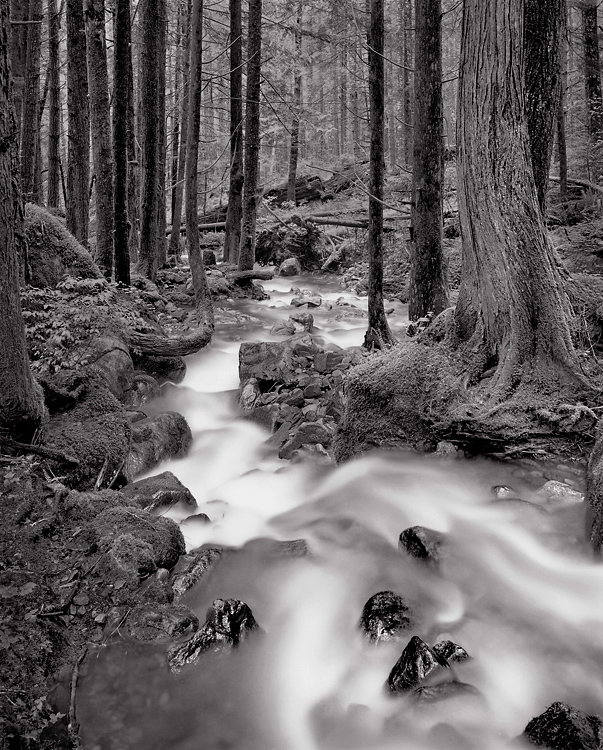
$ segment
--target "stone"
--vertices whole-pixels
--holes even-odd
[[[123,403],[129,408],[136,409],[151,400],[161,396],[161,388],[155,379],[151,376],[144,373],[135,373],[131,381],[130,388]]]
[[[290,320],[301,325],[305,332],[312,333],[313,329],[314,322],[314,318],[312,314],[308,312],[295,312],[297,313],[292,313],[289,317]]]
[[[298,275],[300,275],[302,271],[300,261],[295,257],[291,257],[284,260],[281,264],[279,268],[279,273],[281,276],[288,277]]]
[[[164,412],[136,423],[132,425],[131,447],[124,468],[124,474],[130,480],[143,472],[147,471],[163,461],[169,459],[183,457],[188,451],[192,442],[192,434],[188,424],[183,416],[176,412]]]
[[[257,378],[251,377],[245,382],[240,391],[239,402],[240,408],[246,411],[253,409],[258,403],[261,397],[261,392]]]
[[[474,686],[454,680],[453,681],[432,685],[423,686],[416,689],[412,692],[412,698],[419,706],[428,705],[438,702],[459,698],[471,697],[473,698],[480,697],[480,693]]]
[[[304,388],[303,395],[305,399],[309,399],[321,397],[322,393],[322,389],[319,383],[311,383]]]
[[[130,391],[134,369],[129,348],[122,340],[111,334],[104,334],[94,338],[86,347],[86,358],[88,362],[88,369],[101,379],[108,389],[121,401],[125,399]]]
[[[179,503],[192,508],[197,506],[196,500],[189,489],[185,487],[173,473],[166,471],[165,472],[131,483],[122,488],[120,492],[137,505],[148,510],[153,510],[160,508],[171,507]]]
[[[305,336],[295,340],[291,345],[292,351],[295,355],[304,357],[313,358],[315,354],[319,351],[319,348],[311,336]]]
[[[304,393],[300,388],[294,388],[290,393],[284,392],[283,397],[281,402],[285,404],[290,406],[299,407],[303,406],[305,402]]]
[[[449,640],[444,640],[433,645],[433,650],[441,657],[449,663],[461,663],[467,661],[471,658],[464,648]]]
[[[227,648],[234,648],[249,637],[251,633],[260,630],[249,607],[241,601],[232,599],[216,599],[208,610],[205,623],[200,630],[184,643],[171,648],[168,652],[168,662],[172,671],[178,672],[184,665],[196,662],[202,654],[210,650],[217,651]]]
[[[441,657],[418,636],[413,636],[403,651],[398,661],[394,666],[387,679],[387,685],[391,693],[408,692],[416,688],[439,684],[453,680],[453,674],[446,660]]]
[[[364,606],[359,624],[368,638],[373,642],[392,641],[397,639],[412,626],[409,607],[401,596],[391,591],[383,591],[371,596]]]
[[[566,483],[558,481],[550,480],[544,484],[542,488],[535,494],[542,499],[545,508],[553,510],[575,506],[584,502],[584,494],[576,490]]]
[[[167,382],[176,383],[182,382],[186,374],[187,367],[183,357],[140,355],[133,353],[133,358],[134,364],[137,370],[141,370],[150,375],[161,385]],[[189,304],[191,300],[187,295],[183,295]]]
[[[495,499],[514,499],[518,498],[518,494],[514,488],[510,486],[504,485],[498,485],[491,487],[491,493]]]
[[[244,414],[245,418],[250,420],[258,424],[266,429],[270,432],[273,432],[279,420],[279,408],[277,404],[270,404],[255,407]]]
[[[222,549],[211,547],[200,550],[193,551],[181,557],[173,571],[172,586],[175,596],[180,597],[203,580],[207,578],[222,554]]]
[[[330,446],[332,439],[332,434],[325,425],[320,422],[314,421],[302,423],[294,432],[292,437],[283,445],[279,452],[279,458],[286,459],[290,459],[295,451],[303,445],[308,445],[321,444],[325,447]]]
[[[204,249],[203,252],[203,262],[206,267],[212,266],[216,266],[216,256],[213,250]]]
[[[454,444],[449,441],[444,440],[437,443],[436,451],[435,451],[437,455],[455,455],[459,453],[459,449]]]
[[[197,631],[199,626],[198,618],[190,608],[177,604],[150,604],[146,603],[133,608],[126,620],[126,630],[129,635],[136,640],[144,642],[151,642],[166,641],[172,638],[180,636],[188,630]]]
[[[267,383],[270,387],[275,383],[292,384],[295,379],[292,348],[285,342],[246,342],[241,344],[239,352],[239,377],[242,383],[254,376],[261,383]]]
[[[299,290],[292,299],[290,304],[295,307],[300,307],[304,305],[315,308],[320,306],[322,302],[322,299],[318,293],[305,289],[303,290]]]
[[[277,335],[290,336],[294,335],[296,330],[294,322],[290,320],[281,320],[274,323],[270,330],[273,335]]]
[[[313,364],[314,368],[317,372],[322,373],[326,371],[327,367],[327,352],[320,352],[315,354]]]
[[[590,716],[561,702],[555,702],[544,713],[532,719],[526,727],[522,738],[532,744],[548,748],[552,750],[600,750],[603,737],[603,724],[600,718],[596,716]]]
[[[261,301],[270,299],[270,294],[266,293],[264,288],[260,281],[256,279],[252,279],[250,284],[251,290],[251,296],[253,300]]]
[[[416,559],[434,566],[439,565],[441,558],[441,548],[444,537],[441,533],[435,531],[421,526],[413,526],[405,530],[400,534],[399,541],[399,549],[405,552]]]

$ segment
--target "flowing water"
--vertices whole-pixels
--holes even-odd
[[[603,568],[592,562],[583,536],[584,512],[580,505],[553,512],[518,502],[492,502],[491,485],[512,484],[524,500],[543,503],[516,468],[484,461],[410,457],[393,453],[370,455],[337,468],[310,459],[294,463],[280,461],[264,444],[268,435],[251,422],[236,417],[238,349],[241,340],[270,340],[269,325],[288,316],[291,280],[277,279],[266,284],[271,301],[236,303],[261,321],[217,333],[211,347],[190,358],[187,377],[180,386],[168,386],[156,410],[176,409],[186,415],[196,439],[187,458],[164,465],[191,489],[211,525],[184,522],[182,527],[189,549],[205,544],[229,547],[207,581],[184,597],[202,621],[214,598],[236,598],[248,603],[263,632],[229,653],[209,653],[174,676],[165,665],[165,649],[118,641],[96,651],[78,691],[78,714],[87,748],[109,750],[309,750],[502,749],[554,701],[565,701],[590,714],[600,713],[603,702]],[[421,707],[386,691],[385,680],[412,634],[431,644],[446,637],[463,646],[473,658],[456,667],[457,677],[480,692]],[[397,642],[373,644],[364,637],[357,624],[367,598],[382,590],[396,591],[411,605],[415,627]],[[399,533],[414,524],[446,533],[446,554],[439,571],[423,566],[397,550]],[[314,311],[318,334],[326,342],[346,347],[361,344],[367,320],[335,321],[334,312]],[[307,540],[310,556],[290,558],[276,556],[269,540]],[[390,322],[394,330],[404,322],[404,307],[394,302]],[[343,292],[322,282],[318,287],[325,299],[337,299]],[[317,288],[316,280],[296,279],[294,283]],[[173,511],[179,521],[190,512]],[[353,305],[367,304],[346,294]]]

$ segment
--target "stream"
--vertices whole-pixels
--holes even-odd
[[[170,470],[190,489],[212,524],[197,524],[189,509],[172,509],[169,514],[181,523],[188,550],[207,545],[229,548],[209,577],[182,599],[204,623],[206,610],[216,598],[237,598],[248,604],[262,631],[232,651],[210,652],[175,675],[166,666],[165,647],[137,644],[119,639],[96,652],[79,684],[78,717],[86,750],[391,750],[448,750],[452,748],[501,750],[523,731],[528,721],[556,701],[564,701],[588,714],[600,714],[603,703],[603,567],[594,564],[584,538],[584,504],[555,508],[536,493],[545,480],[533,468],[443,456],[411,457],[393,452],[372,454],[337,467],[318,459],[282,461],[265,444],[267,432],[237,413],[238,351],[241,341],[283,340],[268,333],[272,323],[289,315],[292,285],[317,290],[327,302],[342,298],[366,310],[366,299],[342,291],[335,282],[298,277],[265,282],[270,301],[238,300],[232,305],[255,319],[242,326],[219,327],[210,347],[189,358],[185,382],[164,387],[163,397],[146,411],[181,411],[191,426],[195,442],[186,458],[164,464],[151,473]],[[447,638],[461,645],[473,658],[454,667],[458,679],[477,690],[423,706],[386,690],[386,678],[413,634],[432,645]],[[372,644],[357,625],[368,597],[387,589],[402,596],[411,610],[414,627],[397,640]],[[400,532],[417,524],[446,534],[445,554],[438,569],[421,564],[397,549]],[[313,309],[317,337],[340,348],[361,345],[366,327],[366,318],[335,320],[336,309]],[[273,540],[306,540],[308,556],[277,556]],[[407,320],[405,307],[398,302],[385,302],[394,334]],[[518,500],[493,500],[494,485],[511,485]],[[582,490],[580,475],[569,466],[556,468]]]

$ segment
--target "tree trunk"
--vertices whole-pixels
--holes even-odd
[[[400,0],[401,4],[402,58],[400,62],[403,67],[402,72],[402,83],[403,101],[402,112],[404,140],[404,157],[406,165],[411,165],[413,156],[413,130],[412,121],[413,117],[412,106],[412,100],[411,69],[413,61],[412,50],[412,0]]]
[[[383,196],[385,164],[384,159],[384,112],[385,108],[384,91],[384,0],[371,0],[370,9],[370,26],[368,36],[369,58],[370,132],[370,183],[368,241],[369,273],[368,306],[368,328],[363,345],[369,348],[376,346],[380,348],[392,344],[394,340],[389,328],[385,314],[383,299]]]
[[[134,91],[134,77],[133,48],[131,43],[128,58],[128,89],[127,122],[127,147],[128,169],[128,184],[127,188],[129,231],[129,242],[130,262],[138,261],[139,249],[140,209],[140,176],[138,147],[136,140],[136,124],[135,111],[136,107]],[[132,36],[132,29],[129,35]]]
[[[198,217],[198,154],[201,119],[202,69],[202,56],[203,0],[193,0],[191,24],[190,49],[189,101],[185,184],[186,200],[186,221],[189,261],[198,313],[200,318],[200,326],[213,329],[214,322],[212,301],[206,276],[199,240]]]
[[[0,0],[0,143],[4,144],[0,151],[0,311],[0,346],[2,353],[0,360],[0,430],[18,439],[29,440],[44,418],[45,412],[41,391],[33,379],[28,362],[24,326],[21,311],[19,291],[19,264],[15,238],[16,222],[21,222],[22,208],[18,187],[16,126],[11,95],[11,79],[9,55],[9,4],[7,0]]]
[[[40,67],[42,4],[42,0],[30,0],[29,7],[29,23],[27,29],[27,45],[24,94],[21,137],[21,181],[24,200],[30,202],[35,200],[36,176],[36,146],[39,135]]]
[[[295,186],[297,174],[299,147],[300,119],[302,103],[302,69],[301,65],[302,45],[302,25],[303,5],[301,1],[298,5],[295,35],[295,50],[294,57],[295,61],[293,105],[293,117],[290,135],[290,147],[288,181],[288,191],[287,200],[291,202],[295,203]]]
[[[131,53],[130,26],[130,0],[117,0],[114,30],[114,85],[113,132],[114,176],[115,266],[115,280],[129,287],[130,279],[129,229],[128,218],[128,165],[127,142],[129,95],[128,81],[130,65],[128,59]]]
[[[166,193],[165,189],[166,179],[167,148],[166,123],[166,64],[167,42],[167,11],[166,0],[159,0],[159,16],[161,20],[157,30],[158,38],[157,42],[158,68],[159,79],[158,84],[157,115],[158,130],[157,135],[157,157],[158,161],[157,174],[157,267],[163,267],[167,260],[166,228],[167,224],[166,210]]]
[[[68,229],[80,243],[87,247],[88,243],[89,201],[88,197],[90,177],[89,171],[90,131],[86,53],[86,34],[82,0],[66,0],[67,36],[67,81],[68,131],[67,186],[66,220]]]
[[[442,195],[444,170],[443,145],[442,54],[441,0],[415,0],[415,117],[413,159],[413,173],[412,240],[409,291],[409,319],[415,320],[431,312],[437,315],[447,307],[447,288],[443,252],[443,218]]]
[[[161,59],[161,43],[159,27],[164,20],[161,12],[162,0],[142,0],[139,7],[142,41],[139,64],[140,114],[140,134],[142,163],[141,218],[140,246],[137,270],[148,279],[154,280],[158,266],[159,159],[159,88],[160,78],[159,67]]]
[[[20,0],[10,0],[10,15],[11,21],[20,23],[13,23],[9,31],[11,47],[11,63],[13,82],[13,98],[17,130],[21,135],[22,125],[22,116],[25,80],[28,24],[22,23],[28,20],[29,10],[29,4]]]
[[[95,260],[107,278],[111,279],[113,268],[113,212],[114,208],[113,193],[113,173],[108,75],[105,39],[105,11],[104,0],[85,0],[89,93],[93,161],[95,177],[96,213],[96,247]]]
[[[459,90],[458,157],[458,200],[463,243],[462,280],[455,315],[456,331],[471,359],[467,374],[475,379],[491,368],[496,367],[487,389],[493,401],[502,400],[520,386],[542,388],[542,383],[578,382],[578,369],[568,324],[570,309],[539,207],[531,162],[523,96],[523,0],[466,0],[463,17]]]
[[[60,19],[60,11],[57,7],[57,0],[48,0],[48,6],[49,62],[48,68],[49,88],[49,111],[47,201],[47,206],[58,208],[60,200],[60,141],[61,119],[59,41]]]
[[[598,7],[598,0],[583,0],[582,11],[583,42],[584,48],[584,68],[585,90],[588,113],[589,133],[593,142],[598,143],[603,139],[603,101],[601,85],[600,56],[599,50],[597,17]]]
[[[567,66],[567,0],[562,0],[562,22],[559,52],[560,66],[560,76],[561,80],[559,90],[559,98],[557,108],[557,142],[560,180],[560,194],[564,197],[567,193],[568,167],[567,160],[566,117]]]
[[[230,179],[224,245],[224,260],[232,264],[237,264],[238,260],[241,232],[242,210],[242,199],[244,179],[243,168],[243,107],[242,66],[243,57],[241,0],[230,0],[230,147]]]
[[[248,45],[246,107],[246,117],[243,208],[241,239],[239,255],[239,270],[250,270],[254,264],[257,211],[260,198],[258,191],[259,158],[260,140],[260,102],[262,27],[262,0],[249,0]]]
[[[564,0],[550,0],[546,4],[539,0],[525,0],[524,22],[525,86],[526,113],[532,164],[540,208],[544,215],[546,208],[546,195],[548,187],[548,177],[554,141],[554,127],[560,92],[560,79],[559,48],[562,25]]]

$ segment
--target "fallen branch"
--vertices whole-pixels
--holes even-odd
[[[368,220],[341,220],[331,219],[310,215],[306,220],[318,225],[339,226],[351,228],[368,228]],[[395,231],[393,227],[384,226],[383,230],[384,232]]]
[[[224,230],[226,226],[226,222],[214,222],[216,223],[198,224],[199,231],[211,231]],[[180,228],[180,234],[186,234],[186,225],[182,224]],[[170,236],[172,231],[172,227],[167,225],[166,230],[166,236]]]
[[[79,460],[58,451],[41,446],[21,443],[8,438],[0,437],[0,445],[5,445],[6,447],[26,453],[31,453],[46,458],[75,466],[79,466]]]
[[[275,272],[274,269],[264,269],[260,270],[252,269],[253,270],[231,272],[226,274],[226,279],[236,284],[242,285],[253,279],[265,280],[269,280],[273,278]]]
[[[568,178],[566,182],[573,184],[586,188],[598,193],[603,194],[603,187],[600,186],[585,180],[574,178]],[[560,177],[551,175],[549,175],[549,179],[554,182],[560,182]]]

